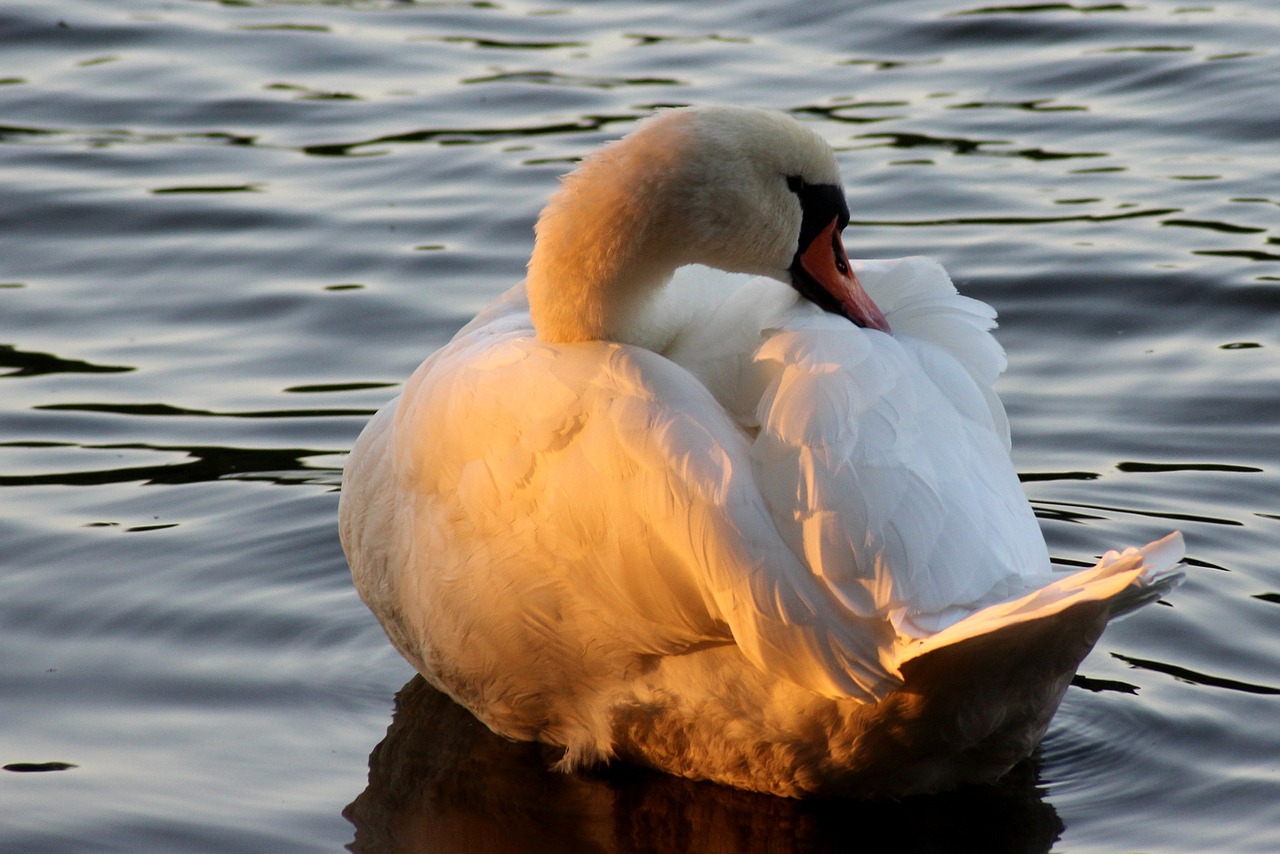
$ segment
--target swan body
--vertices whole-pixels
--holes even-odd
[[[1052,572],[1041,533],[1010,462],[1008,424],[992,386],[1005,364],[989,306],[958,295],[942,267],[923,258],[849,263],[838,235],[849,218],[833,154],[815,134],[785,116],[743,107],[664,111],[579,165],[541,215],[527,280],[498,299],[427,360],[360,436],[345,468],[339,527],[357,588],[399,651],[427,678],[503,736],[564,746],[564,767],[619,757],[685,776],[783,795],[838,793],[895,796],[994,779],[1030,752],[1043,734],[1077,666],[1113,615],[1158,597],[1179,579],[1180,536],[1106,555],[1095,568],[1070,575]]]

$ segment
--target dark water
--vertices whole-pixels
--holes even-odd
[[[949,1],[680,4],[10,0],[0,7],[0,758],[0,849],[17,851],[222,850],[360,850],[837,851],[889,833],[900,850],[1246,852],[1280,851],[1280,14],[1270,1],[1015,4]],[[1181,527],[1192,556],[1188,582],[1167,602],[1113,627],[1089,658],[1037,757],[1001,787],[875,808],[849,803],[795,804],[626,771],[569,778],[547,774],[539,749],[498,742],[416,682],[352,592],[334,529],[340,466],[361,425],[418,363],[482,305],[521,276],[535,213],[569,163],[661,104],[746,102],[790,110],[837,146],[855,214],[845,242],[854,256],[937,256],[965,291],[997,306],[1011,366],[1001,386],[1015,430],[1015,456],[1056,558],[1068,564]]]

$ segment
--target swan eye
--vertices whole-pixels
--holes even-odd
[[[804,179],[796,175],[791,175],[786,177],[787,185],[791,192],[799,194],[805,185]]]
[[[849,267],[845,259],[840,241],[839,231],[833,229],[832,234],[832,246],[836,268],[841,275],[849,275]]]

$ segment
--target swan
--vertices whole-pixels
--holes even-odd
[[[364,429],[347,460],[339,509],[340,533],[356,587],[397,650],[428,680],[501,736],[563,747],[562,770],[619,758],[678,775],[779,795],[902,796],[997,779],[1038,744],[1077,667],[1110,618],[1161,596],[1181,579],[1182,538],[1176,532],[1142,548],[1108,552],[1094,568],[1071,574],[1052,571],[1044,540],[1009,458],[1009,424],[992,386],[1005,364],[989,306],[958,294],[942,267],[924,258],[850,262],[840,239],[849,214],[834,153],[818,135],[786,115],[742,106],[661,110],[568,174],[540,216],[526,280],[497,299],[428,359]]]

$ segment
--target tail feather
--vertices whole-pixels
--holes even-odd
[[[1108,553],[1095,567],[1066,576],[1024,597],[983,609],[929,638],[903,643],[897,661],[904,683],[865,713],[864,730],[858,741],[858,766],[848,785],[862,791],[899,793],[937,790],[963,782],[990,782],[1030,753],[1043,736],[1081,661],[1088,655],[1110,619],[1158,598],[1181,582],[1182,538],[1176,533],[1142,548]]]
[[[1106,603],[1107,620],[1119,617],[1160,598],[1180,584],[1184,577],[1181,563],[1185,549],[1182,534],[1174,532],[1141,548],[1128,548],[1122,552],[1110,551],[1093,567],[1061,578],[1023,597],[987,607],[932,636],[905,644],[899,651],[897,662],[900,665],[934,650],[972,638],[993,633],[1017,624],[1044,619],[1083,602]]]
[[[1114,620],[1130,613],[1145,605],[1158,600],[1179,586],[1185,579],[1183,560],[1185,549],[1181,533],[1175,532],[1142,548],[1147,567],[1134,584],[1124,590],[1111,603],[1110,619]]]

